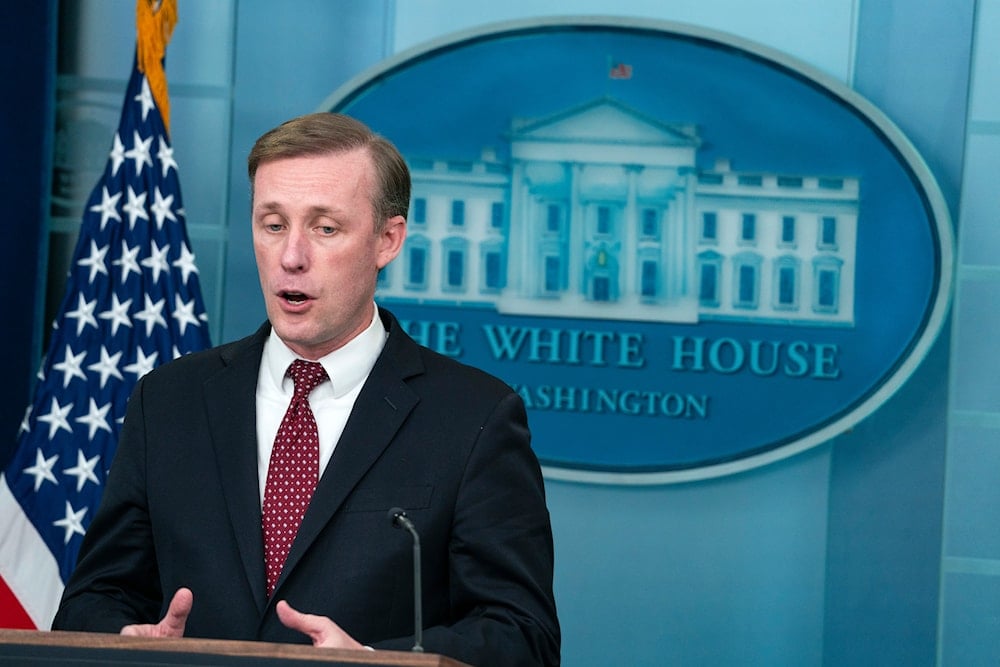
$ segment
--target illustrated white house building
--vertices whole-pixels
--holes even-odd
[[[512,121],[508,135],[510,161],[497,160],[495,152],[485,151],[480,160],[463,162],[410,158],[412,193],[408,238],[402,256],[380,276],[379,299],[490,307],[507,314],[691,323],[720,318],[809,325],[852,325],[854,313],[854,279],[859,189],[858,179],[836,176],[732,171],[729,161],[719,160],[712,169],[698,169],[696,157],[702,141],[694,126],[662,123],[606,98],[544,118]]]

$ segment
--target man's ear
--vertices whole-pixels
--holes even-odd
[[[379,235],[377,265],[380,270],[391,262],[401,252],[407,231],[406,219],[402,216],[394,216],[386,221]]]

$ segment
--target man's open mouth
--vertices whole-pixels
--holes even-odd
[[[282,292],[280,296],[288,302],[293,304],[297,304],[305,302],[308,298],[305,294],[298,292]]]

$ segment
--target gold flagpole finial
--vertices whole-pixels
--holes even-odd
[[[177,21],[177,13],[176,0],[137,0],[136,11],[137,43],[137,61],[139,70],[145,74],[152,94],[156,102],[168,132],[170,114],[167,82],[163,64],[163,59],[175,25]]]

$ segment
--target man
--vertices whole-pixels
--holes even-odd
[[[500,380],[417,345],[374,300],[378,272],[398,255],[405,239],[410,180],[404,161],[393,146],[353,118],[321,112],[294,119],[261,136],[249,155],[254,250],[269,321],[251,337],[163,365],[143,378],[133,394],[101,506],[88,531],[53,625],[54,629],[103,631],[148,636],[188,636],[292,642],[347,648],[409,649],[413,644],[412,542],[405,532],[392,529],[386,511],[401,506],[419,531],[422,548],[424,648],[475,665],[558,665],[560,636],[552,591],[553,545],[539,466],[531,450],[524,406],[518,396]],[[319,384],[302,400],[286,370],[294,359],[320,362],[308,370]],[[304,472],[287,461],[311,451]],[[294,495],[312,483],[311,500]]]

